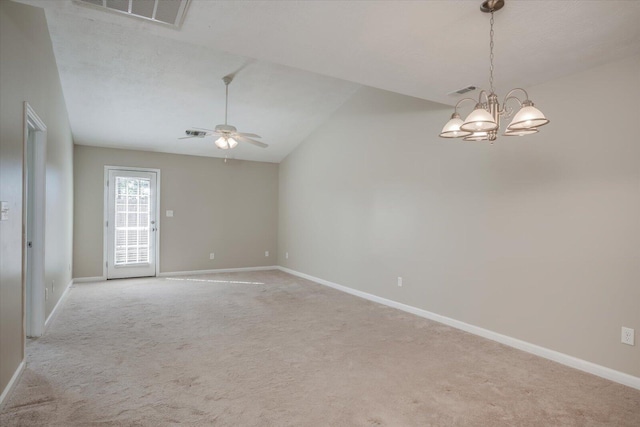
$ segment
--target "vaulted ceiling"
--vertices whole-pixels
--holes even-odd
[[[446,104],[457,101],[447,93],[468,85],[487,87],[489,15],[479,12],[480,1],[225,1],[191,0],[180,30],[78,4],[71,0],[18,0],[45,8],[75,143],[219,157],[279,162],[345,102],[362,84]],[[496,88],[502,92],[513,87],[527,87],[640,52],[640,1],[525,1],[507,0],[505,8],[496,13]],[[177,140],[189,126],[209,128],[224,122],[224,85],[221,78],[231,72],[237,75],[230,87],[229,122],[242,131],[260,134],[270,146],[266,149],[242,145],[230,151],[217,150],[210,139]]]

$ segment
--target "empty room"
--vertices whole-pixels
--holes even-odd
[[[640,203],[640,138],[635,128],[640,116],[640,1],[465,0],[415,1],[0,0],[0,426],[640,426]]]

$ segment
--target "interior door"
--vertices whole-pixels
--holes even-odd
[[[25,303],[26,333],[27,337],[39,336],[34,333],[33,317],[34,303],[33,305],[34,288],[33,284],[34,276],[33,248],[34,242],[34,228],[35,184],[35,130],[28,125],[28,133],[25,163],[26,192],[24,205],[26,212],[26,225],[25,229],[26,235],[25,243],[26,261],[24,266],[26,279],[26,299]]]
[[[156,269],[157,215],[156,211],[157,183],[157,173],[149,171],[109,170],[107,185],[108,196],[107,219],[107,279],[156,276]]]

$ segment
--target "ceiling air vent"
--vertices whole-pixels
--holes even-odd
[[[175,28],[180,28],[190,0],[74,0],[79,4],[92,6],[101,9],[124,14],[144,19],[163,24],[167,24]]]
[[[466,87],[465,87],[455,91],[448,93],[449,96],[456,96],[460,95],[473,91],[477,89],[476,86],[471,85]]]

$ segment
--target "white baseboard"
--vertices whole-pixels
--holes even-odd
[[[25,361],[23,360],[20,364],[16,370],[0,396],[0,411],[4,408],[5,401],[18,381],[25,367]]]
[[[74,278],[73,281],[74,284],[79,283],[89,283],[96,282],[105,281],[108,279],[104,276],[96,276],[94,277],[86,277]]]
[[[556,362],[633,388],[640,390],[640,378],[562,353],[511,337],[457,320],[421,309],[371,294],[344,286],[278,265],[279,270],[344,292],[353,295],[444,324],[506,345]]]
[[[74,282],[73,278],[67,285],[61,296],[51,312],[47,318],[45,322],[45,329],[44,327],[45,332],[57,314],[57,312],[58,308],[62,306],[63,302],[66,298],[70,289],[70,288]]]
[[[208,274],[217,273],[240,272],[258,271],[275,270],[280,268],[277,266],[259,266],[257,267],[248,267],[232,268],[222,269],[200,270],[189,271],[167,272],[163,272],[159,274],[159,277],[176,276],[193,275]]]

